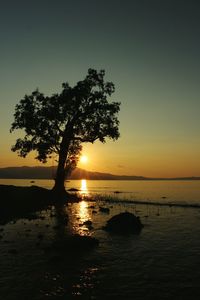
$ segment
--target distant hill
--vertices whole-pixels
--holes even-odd
[[[30,167],[25,166],[21,167],[14,167],[0,168],[0,178],[9,179],[50,179],[54,178],[56,171],[56,167]],[[115,175],[107,173],[94,172],[88,171],[78,168],[76,168],[72,173],[69,179],[85,179],[106,180],[140,180],[145,179],[145,177],[139,176],[127,176]]]
[[[56,167],[31,167],[24,166],[20,167],[14,167],[0,168],[0,178],[9,179],[53,179],[55,175],[56,171]],[[200,180],[200,177],[189,177],[169,178],[151,178],[140,176],[117,175],[115,175],[108,173],[93,172],[84,170],[79,168],[76,168],[71,175],[69,179],[81,179],[104,180]]]
[[[23,166],[21,167],[14,167],[0,168],[0,178],[11,179],[51,179],[53,178],[53,174],[55,171],[55,167],[54,169],[51,167],[33,167]]]
[[[84,170],[79,168],[76,168],[73,172],[70,178],[73,179],[79,179],[83,178],[86,179],[103,180],[143,180],[147,179],[147,178],[140,176],[133,176],[119,175],[115,175],[108,173],[93,172]]]

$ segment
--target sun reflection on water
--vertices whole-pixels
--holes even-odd
[[[87,202],[83,200],[83,202],[82,200],[79,204],[78,211],[79,217],[81,222],[83,222],[87,221],[90,217],[88,210],[88,204]]]
[[[83,200],[84,198],[85,197],[89,195],[87,185],[87,180],[86,179],[82,179],[81,182],[81,187],[79,193],[82,198]]]
[[[73,210],[72,214],[74,217],[72,221],[72,225],[74,232],[75,232],[82,235],[86,235],[90,234],[88,227],[83,223],[91,219],[91,213],[88,207],[88,201],[85,201],[88,195],[89,195],[87,185],[87,180],[83,179],[81,181],[80,191],[79,189],[79,194],[82,199],[83,200],[77,203],[74,203],[73,208]]]
[[[88,207],[88,202],[84,200],[81,201],[77,203],[74,203],[72,213],[73,217],[71,221],[72,221],[72,224],[73,232],[82,235],[89,235],[90,233],[88,228],[87,225],[84,224],[86,221],[91,220],[91,214]]]

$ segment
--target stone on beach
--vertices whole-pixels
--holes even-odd
[[[104,229],[111,232],[123,234],[132,233],[139,233],[143,227],[143,225],[140,220],[140,218],[131,213],[127,212],[126,212],[113,216],[112,218],[108,220],[106,226],[105,225]]]

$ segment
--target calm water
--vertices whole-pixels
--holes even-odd
[[[26,220],[19,220],[15,223],[11,223],[0,227],[0,299],[6,300],[27,299],[33,300],[78,299],[134,299],[138,300],[165,299],[183,300],[200,299],[199,281],[200,275],[199,263],[200,259],[200,208],[184,208],[180,207],[127,203],[124,199],[177,202],[192,203],[200,203],[200,181],[181,182],[121,181],[71,181],[66,184],[79,189],[83,196],[96,193],[123,198],[118,204],[112,204],[100,202],[91,202],[83,201],[63,207],[63,213],[69,215],[69,222],[67,226],[58,232],[55,228],[59,221],[55,213],[55,207],[40,213],[39,219],[30,221]],[[64,256],[60,262],[51,257],[50,253],[44,251],[45,247],[69,233],[68,232],[94,236],[100,240],[99,247],[83,256],[68,257],[68,255]],[[101,228],[111,216],[124,211],[132,212],[140,217],[144,227],[140,235],[119,236],[109,234]],[[30,181],[9,181],[1,180],[0,184],[31,185]],[[44,180],[36,180],[34,184],[51,188],[52,182]],[[110,214],[99,213],[99,205],[105,205],[110,208]],[[87,220],[91,220],[93,224],[93,230],[81,225]],[[9,252],[13,249],[17,249],[17,255]],[[43,239],[38,239],[38,234],[43,235]],[[114,191],[120,191],[120,194],[115,194]]]
[[[118,181],[112,180],[108,181],[104,180],[72,180],[66,183],[66,189],[75,188],[81,191],[79,192],[86,195],[100,194],[115,197],[122,199],[133,200],[149,201],[154,202],[154,201],[165,202],[195,204],[200,204],[200,181]],[[53,187],[53,180],[35,180],[32,183],[31,180],[11,179],[0,179],[0,184],[11,184],[19,186],[25,186],[36,185],[50,189]],[[116,191],[121,193],[115,193]]]

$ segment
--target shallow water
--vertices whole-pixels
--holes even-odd
[[[99,213],[99,205],[103,204],[83,201],[79,203],[70,204],[63,208],[63,213],[69,214],[69,224],[61,229],[57,229],[60,220],[56,216],[56,208],[42,212],[38,220],[19,220],[15,223],[11,223],[1,227],[0,254],[0,267],[1,271],[0,280],[1,287],[0,291],[1,299],[8,300],[19,298],[23,299],[27,298],[36,300],[49,299],[117,299],[165,299],[196,299],[200,296],[199,285],[200,271],[199,267],[200,235],[200,210],[192,208],[165,207],[146,205],[123,204],[107,205],[110,209],[110,214]],[[45,247],[65,235],[70,231],[84,235],[90,235],[99,239],[100,245],[95,249],[83,255],[76,255],[72,257],[66,256],[60,261],[44,251]],[[140,235],[119,236],[110,234],[104,231],[102,227],[111,216],[124,211],[131,211],[140,217],[144,227]],[[89,230],[86,226],[82,225],[84,221],[90,219],[93,223],[93,229]],[[10,249],[17,249],[17,254],[9,253]]]
[[[123,198],[119,203],[112,203],[101,201],[92,202],[82,201],[78,203],[69,204],[62,208],[54,207],[40,213],[37,219],[28,221],[24,219],[19,220],[0,227],[0,299],[6,300],[27,299],[33,300],[58,299],[139,299],[143,300],[158,299],[199,299],[200,295],[199,285],[200,271],[199,265],[200,255],[200,209],[168,206],[127,203]],[[198,202],[199,192],[199,182],[136,182],[127,182],[120,186],[121,182],[86,182],[86,186],[80,181],[71,181],[69,187],[78,187],[81,191],[83,198],[89,194],[99,193],[102,191],[108,195],[119,197],[132,193],[130,199],[137,194],[137,199],[145,200],[149,191],[149,200],[174,201],[183,201],[181,194],[187,203]],[[53,242],[63,238],[69,232],[92,236],[98,238],[100,242],[99,246],[85,254],[65,255],[60,259],[45,251],[46,247]],[[132,212],[141,218],[144,227],[140,235],[129,235],[125,236],[113,235],[105,231],[101,228],[111,216],[124,211]],[[59,227],[60,217],[66,214],[70,217],[67,226]],[[103,205],[111,209],[109,214],[101,213],[98,208]],[[91,219],[93,228],[89,229],[82,223]],[[117,189],[125,193],[114,194]],[[45,181],[42,186],[47,186]],[[169,198],[162,198],[164,195]],[[37,180],[34,184],[38,184]]]

